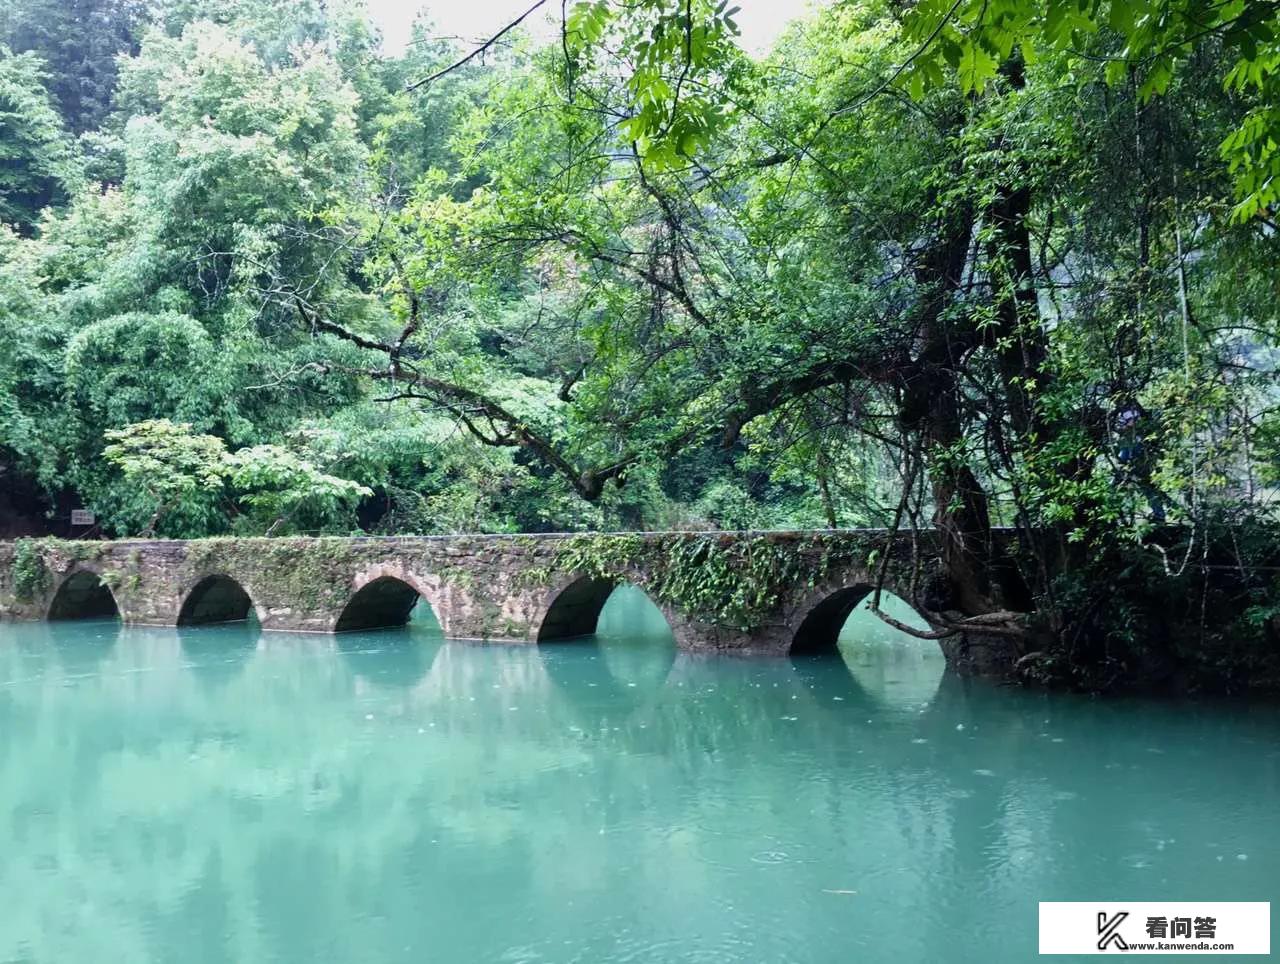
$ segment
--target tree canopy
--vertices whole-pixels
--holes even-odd
[[[933,526],[945,536],[948,577],[913,600],[940,625],[976,620],[1039,646],[1106,647],[1142,636],[1140,596],[1222,565],[1250,572],[1238,608],[1261,634],[1273,616],[1270,579],[1245,535],[1271,526],[1280,426],[1276,402],[1279,3],[1167,0],[1028,3],[1023,0],[840,0],[792,24],[767,56],[749,56],[736,43],[738,10],[709,0],[537,5],[560,19],[557,39],[541,43],[518,22],[475,47],[437,38],[424,18],[404,53],[387,53],[360,4],[281,0],[83,0],[107,28],[90,41],[57,25],[81,8],[22,0],[0,18],[0,474],[43,494],[36,514],[90,504],[110,533],[298,532]]]

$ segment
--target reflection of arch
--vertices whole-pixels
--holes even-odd
[[[181,626],[177,631],[189,672],[203,682],[217,686],[225,683],[242,671],[250,655],[256,651],[260,635],[260,626],[245,620],[237,623],[228,621],[220,625],[205,626],[199,629],[191,629]]]
[[[806,613],[792,640],[790,652],[794,654],[834,651],[837,647],[839,634],[850,614],[872,589],[866,585],[856,585],[839,589],[823,598]]]
[[[363,585],[349,600],[334,625],[334,632],[345,632],[403,626],[409,621],[412,612],[420,597],[419,590],[400,578],[384,575],[376,578]]]
[[[878,619],[860,604],[868,597],[872,589],[863,583],[829,592],[807,611],[796,632],[791,653],[810,690],[820,696],[820,702],[846,700],[841,688],[850,687],[862,701],[870,700],[887,708],[916,710],[928,705],[937,693],[946,665],[942,649],[933,641],[918,639]],[[924,630],[930,627],[904,600],[885,590],[881,603],[886,612],[903,622]]]
[[[118,619],[91,627],[63,621],[45,624],[41,640],[55,656],[66,676],[80,676],[96,674],[105,660],[114,653],[123,628]]]
[[[552,638],[582,638],[582,642],[563,647],[545,647],[543,664],[548,676],[582,719],[591,723],[620,722],[663,690],[677,653],[674,637],[660,609],[638,588],[625,583],[615,587],[605,581],[581,580],[571,585],[560,595],[559,625],[582,629],[591,620],[585,634],[581,632]],[[598,597],[604,583],[604,602]]]
[[[928,641],[914,641],[911,647],[876,645],[797,654],[791,658],[797,675],[821,707],[844,712],[851,706],[875,707],[877,712],[916,713],[933,704],[947,675],[945,659],[940,652],[913,650],[917,647],[931,647]]]
[[[119,618],[119,608],[111,591],[98,573],[82,569],[68,576],[60,585],[50,605],[47,615],[48,620]]]
[[[443,644],[443,638],[436,623],[434,628],[424,628],[423,632],[411,631],[403,633],[378,633],[373,639],[354,632],[343,636],[338,643],[339,652],[354,674],[376,685],[398,688],[409,688],[421,681],[430,670]]]
[[[869,708],[872,704],[870,696],[864,691],[857,676],[852,674],[845,658],[838,648],[827,650],[807,650],[793,653],[791,662],[796,678],[813,699],[816,705],[825,710],[844,712],[852,708]]]
[[[246,620],[252,610],[252,602],[248,594],[238,582],[224,574],[206,576],[191,589],[183,603],[177,621],[178,625],[199,625],[213,623],[237,622]]]
[[[615,724],[628,717],[664,689],[677,653],[674,643],[647,645],[648,640],[632,648],[619,660],[616,653],[611,659],[610,649],[619,645],[607,639],[592,638],[571,646],[545,648],[542,653],[544,669],[559,693],[583,721],[595,724],[607,721]],[[618,674],[618,663],[623,663],[624,674]]]
[[[591,635],[595,633],[601,611],[615,588],[616,583],[607,579],[583,576],[571,583],[560,592],[551,604],[538,631],[538,642],[570,639]]]
[[[861,689],[883,706],[901,710],[917,711],[931,704],[937,694],[946,671],[946,659],[934,642],[910,638],[903,642],[888,643],[874,638],[866,642],[852,644],[840,653],[848,673],[856,679]]]

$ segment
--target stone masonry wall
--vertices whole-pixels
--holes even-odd
[[[91,574],[109,588],[124,622],[175,626],[192,591],[212,576],[232,580],[247,594],[263,630],[333,632],[345,609],[380,595],[365,588],[416,591],[431,607],[447,637],[524,643],[590,632],[612,586],[624,580],[645,589],[664,612],[682,650],[778,655],[789,653],[803,624],[809,636],[836,633],[848,611],[874,582],[880,558],[889,546],[884,532],[666,534],[575,536],[539,535],[378,538],[233,538],[190,541],[138,540],[108,542],[36,540],[0,544],[0,618],[45,619],[62,591],[56,612],[63,615],[78,602],[70,593],[95,584],[81,573]],[[692,593],[673,590],[672,560],[679,557],[687,571],[690,549],[705,552],[722,576],[737,578],[739,559],[778,559],[786,571],[742,567],[743,597],[761,597],[746,619],[714,611],[718,597],[691,603]],[[939,564],[936,546],[928,535],[912,544],[901,534],[892,547],[886,588],[909,600],[911,583],[924,586]],[[1008,652],[987,653],[982,640],[952,636],[940,643],[953,663],[978,660],[1004,665],[1012,659]]]

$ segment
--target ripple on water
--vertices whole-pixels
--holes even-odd
[[[780,864],[787,862],[790,859],[787,853],[780,851],[763,851],[752,855],[750,859],[753,863],[769,865]]]
[[[1034,957],[1035,915],[1009,911],[1030,901],[1109,892],[1144,892],[1189,878],[1217,900],[1257,899],[1280,879],[1280,843],[1270,831],[1280,785],[1261,748],[1280,744],[1276,716],[1194,712],[1020,692],[944,677],[934,699],[890,699],[857,683],[843,665],[676,659],[665,677],[616,652],[608,669],[576,648],[555,649],[554,666],[536,647],[502,648],[438,642],[439,656],[392,648],[374,656],[302,645],[242,650],[214,687],[191,658],[221,666],[231,656],[213,634],[172,646],[172,632],[128,633],[82,660],[22,627],[0,626],[0,733],[16,735],[0,745],[0,828],[11,827],[0,866],[0,961],[30,959],[36,946],[54,961],[177,960],[198,938],[203,964],[344,960],[415,964],[424,960],[557,964],[816,964],[853,960],[1002,964]],[[110,932],[83,924],[92,908],[110,908]]]

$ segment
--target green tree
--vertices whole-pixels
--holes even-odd
[[[176,423],[168,419],[152,419],[107,431],[103,458],[119,481],[105,494],[107,524],[127,534],[185,536],[219,526],[218,520],[234,514],[238,530],[250,534],[270,534],[349,527],[352,509],[372,491],[352,481],[327,474],[289,450],[273,445],[252,446],[229,454],[221,438],[194,432],[191,423]]]
[[[76,177],[72,151],[63,126],[45,85],[48,75],[38,57],[32,53],[16,54],[0,45],[0,221],[13,225],[26,234],[33,230],[43,209],[63,200]]]
[[[250,531],[261,531],[268,535],[295,530],[309,531],[328,527],[342,519],[347,519],[361,498],[373,495],[372,490],[355,482],[326,474],[288,450],[276,445],[262,445],[239,450],[225,458],[224,469],[232,485],[244,493],[239,500],[253,513],[249,518]]]
[[[30,52],[47,64],[51,74],[51,91],[66,128],[77,134],[96,129],[106,120],[111,108],[116,78],[116,56],[133,51],[135,32],[144,12],[144,0],[9,0],[0,11],[0,44],[20,53]]]
[[[1077,82],[1100,73],[1112,86],[1136,82],[1141,101],[1167,93],[1177,76],[1200,69],[1206,55],[1214,60],[1222,84],[1238,98],[1230,106],[1231,129],[1219,147],[1233,174],[1238,201],[1233,215],[1238,219],[1270,214],[1280,198],[1280,160],[1275,145],[1280,139],[1280,115],[1275,106],[1280,99],[1280,5],[1266,0],[1101,0],[1091,3],[966,0],[926,0],[911,7],[905,22],[907,38],[918,45],[897,77],[919,98],[927,84],[938,85],[953,70],[963,91],[982,91],[1013,58],[1029,64],[1047,52],[1066,59]]]
[[[123,527],[125,532],[149,536],[157,534],[163,522],[168,531],[181,536],[193,522],[197,525],[212,513],[223,492],[225,444],[216,437],[193,433],[190,423],[175,423],[166,418],[139,422],[104,433],[108,442],[102,452],[104,460],[119,471],[128,495],[122,495],[109,518],[111,523]],[[137,521],[140,512],[151,512],[145,523],[126,521],[131,513]]]

